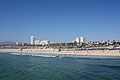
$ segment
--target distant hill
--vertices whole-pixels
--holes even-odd
[[[17,42],[9,41],[2,41],[4,42],[0,42],[0,45],[15,45],[16,43]]]

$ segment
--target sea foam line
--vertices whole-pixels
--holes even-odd
[[[20,53],[11,53],[9,54],[16,55],[27,55],[34,56],[47,57],[56,57],[58,56],[49,55],[37,54],[32,54]]]

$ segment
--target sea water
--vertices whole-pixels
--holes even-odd
[[[92,57],[74,57],[58,56],[60,57],[53,55],[38,55],[28,54],[28,55],[20,53],[0,53],[0,80],[120,80],[120,58],[110,58]]]

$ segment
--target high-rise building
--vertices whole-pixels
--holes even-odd
[[[86,43],[86,41],[85,37],[80,37],[80,43]]]
[[[78,44],[76,45],[81,45],[82,43],[86,43],[86,41],[85,37],[78,37],[73,41],[71,42],[76,42]]]
[[[34,45],[35,43],[36,37],[35,36],[31,36],[31,45]]]
[[[80,43],[80,38],[78,36],[75,41],[78,43]]]

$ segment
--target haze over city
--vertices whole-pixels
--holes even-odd
[[[120,40],[120,13],[120,4],[119,6],[120,1],[118,0],[69,0],[0,0],[0,41],[15,41],[26,42],[30,42],[30,36],[33,35],[37,36],[38,39],[43,40],[48,40],[56,42],[70,42],[76,38],[76,37],[85,36],[87,41],[106,40]]]

